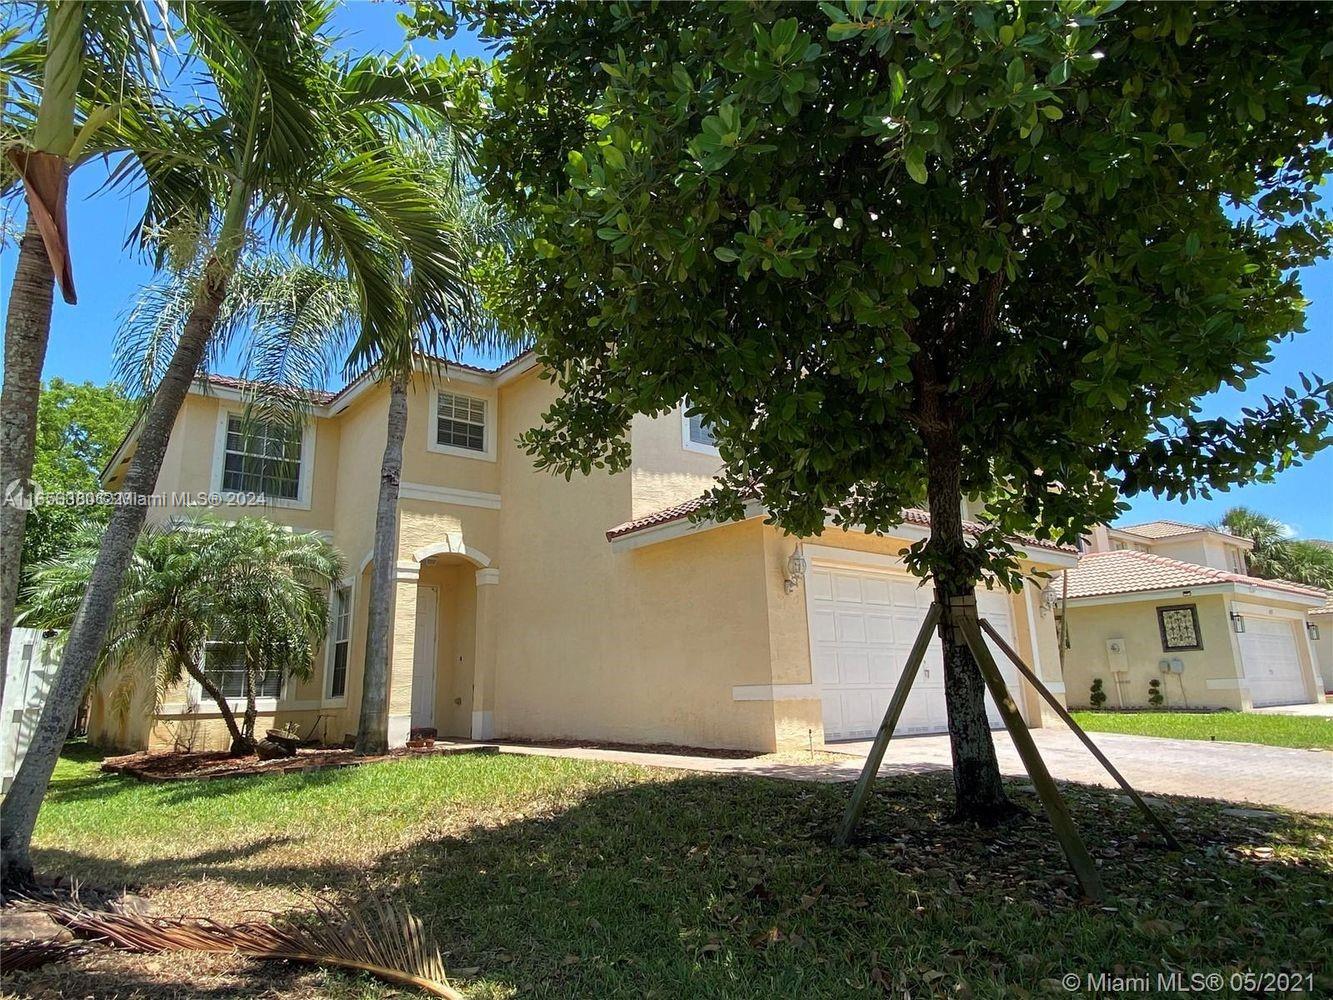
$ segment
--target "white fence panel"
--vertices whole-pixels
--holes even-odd
[[[57,641],[43,637],[42,631],[26,628],[15,628],[12,632],[5,679],[3,716],[0,720],[0,790],[7,791],[22,761],[38,721],[59,664]]]

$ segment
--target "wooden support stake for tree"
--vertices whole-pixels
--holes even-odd
[[[1002,676],[979,627],[974,598],[950,606],[948,624],[957,629],[971,650],[994,701],[1046,812],[1056,836],[1086,897],[1095,903],[1104,900],[1106,895],[1099,873],[1080,836],[1055,783],[1046,767],[1021,715],[1007,690]]]
[[[929,647],[933,632],[942,614],[941,606],[932,602],[909,655],[863,768],[844,816],[841,828],[835,841],[836,846],[847,846],[858,823],[884,755],[910,691],[911,685]]]
[[[980,620],[979,625],[1014,664],[1020,672],[1060,717],[1115,780],[1155,827],[1161,832],[1169,847],[1176,850],[1183,849],[1172,832],[1153,811],[1082,729],[1067,710],[988,621]]]

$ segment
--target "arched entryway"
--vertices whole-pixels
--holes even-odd
[[[454,539],[416,549],[412,559],[417,563],[415,625],[412,665],[411,729],[431,728],[441,737],[485,739],[492,735],[493,670],[491,613],[493,584],[499,577],[487,555]]]

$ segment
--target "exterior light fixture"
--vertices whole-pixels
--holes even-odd
[[[794,592],[802,581],[808,567],[807,561],[803,554],[801,544],[798,542],[787,562],[787,574],[784,580],[784,593],[789,594]]]
[[[1320,638],[1320,630],[1319,625],[1313,622],[1306,622],[1305,625],[1308,637],[1312,641],[1318,641]]]
[[[1233,631],[1237,634],[1243,634],[1246,630],[1245,619],[1240,613],[1232,611],[1229,616],[1232,623]]]

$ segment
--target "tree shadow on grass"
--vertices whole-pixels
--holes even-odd
[[[479,996],[517,991],[525,997],[840,997],[859,993],[1017,995],[1071,972],[1263,969],[1329,973],[1315,900],[1325,898],[1333,868],[1326,842],[1333,828],[1325,819],[1225,817],[1227,803],[1169,798],[1163,808],[1189,849],[1179,856],[1160,847],[1131,808],[1107,790],[1066,785],[1072,811],[1116,900],[1103,909],[1083,905],[1036,800],[1015,782],[1009,787],[1031,815],[993,831],[945,823],[953,801],[947,773],[881,778],[864,818],[864,841],[848,850],[831,847],[850,786],[660,772],[646,782],[610,777],[568,805],[532,800],[495,803],[509,818],[493,826],[473,826],[462,835],[429,837],[359,863],[293,863],[258,868],[232,865],[224,858],[162,858],[125,868],[126,881],[159,885],[206,876],[248,885],[334,886],[350,901],[369,891],[389,891],[420,917],[446,953],[446,966],[478,981]],[[99,862],[70,851],[42,862],[72,872]]]

